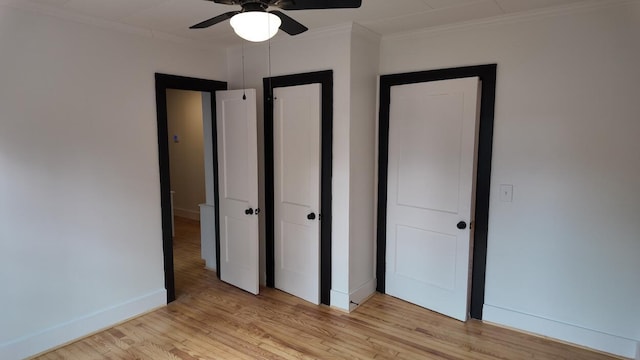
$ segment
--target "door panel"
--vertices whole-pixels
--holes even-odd
[[[321,116],[320,103],[321,99],[320,84],[312,84],[292,87],[279,87],[274,89],[274,207],[275,229],[274,233],[275,287],[316,304],[320,302],[319,284],[320,218],[320,132]]]
[[[394,104],[403,109],[404,113],[417,114],[421,115],[404,118],[401,127],[396,127],[398,137],[403,140],[398,143],[399,148],[397,193],[398,203],[428,209],[436,209],[457,214],[459,202],[458,191],[460,186],[459,175],[461,156],[461,133],[463,122],[463,114],[462,110],[463,100],[462,93],[438,94],[432,95],[418,101],[414,97],[396,99]],[[425,154],[438,154],[438,156],[425,156]]]
[[[419,282],[434,285],[444,289],[455,290],[455,270],[456,250],[455,246],[456,240],[454,236],[406,226],[398,226],[396,238],[396,274]]]
[[[256,94],[254,89],[245,90],[221,91],[216,92],[217,127],[220,229],[220,261],[219,268],[221,280],[254,294],[259,293],[259,280],[258,217],[255,210],[258,204]],[[246,99],[242,99],[246,93]]]
[[[479,111],[478,78],[465,78],[395,86],[391,88],[389,131],[388,194],[387,217],[387,262],[386,267],[387,293],[463,321],[467,320],[468,306],[470,257],[472,233],[469,225],[473,218],[474,173],[478,115]],[[456,226],[462,220],[466,226],[463,230]]]

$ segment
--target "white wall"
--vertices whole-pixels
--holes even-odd
[[[350,62],[351,70],[351,114],[350,137],[350,184],[349,263],[349,295],[352,308],[359,304],[376,291],[375,273],[374,196],[376,192],[375,173],[375,163],[377,159],[375,151],[376,135],[376,104],[380,43],[380,36],[354,23],[352,34]]]
[[[201,92],[172,89],[167,89],[167,112],[170,173],[171,190],[175,191],[174,198],[174,215],[199,220],[199,205],[206,202],[205,191],[204,148],[202,96]],[[178,137],[178,141],[174,141],[174,135]]]
[[[386,74],[497,62],[498,68],[486,282],[484,319],[635,358],[635,341],[640,340],[640,261],[640,141],[640,105],[638,87],[640,83],[640,2],[607,7],[579,8],[569,12],[386,38],[381,43],[381,73]],[[513,203],[499,202],[499,184],[513,184]]]
[[[332,218],[332,273],[331,306],[347,310],[351,308],[350,301],[358,303],[375,292],[373,195],[374,191],[376,82],[378,68],[379,36],[355,24],[350,25],[297,36],[293,38],[281,37],[273,42],[271,49],[271,76],[277,76],[324,70],[333,70],[334,94],[333,123]],[[258,89],[259,109],[263,109],[262,98],[262,79],[269,76],[268,59],[268,43],[256,45],[245,46],[244,53],[245,62],[244,81],[246,87]],[[230,88],[243,88],[242,46],[228,50]],[[260,207],[264,207],[264,157],[259,157],[259,171],[261,175]],[[263,113],[259,110],[259,149],[264,149]],[[261,219],[261,233],[264,238],[264,219]],[[263,262],[261,268],[263,283],[265,266]],[[260,257],[264,261],[264,248]]]
[[[99,27],[0,6],[0,214],[0,309],[0,359],[17,359],[38,352],[164,304],[166,300],[163,272],[154,72],[159,72],[223,80],[226,76],[226,58],[210,51],[165,41],[141,33],[114,31],[103,24]]]
[[[349,308],[349,192],[350,182],[349,178],[350,166],[349,162],[350,96],[350,65],[349,56],[350,52],[351,26],[313,34],[304,34],[289,38],[283,37],[272,42],[271,51],[271,76],[287,75],[314,71],[333,70],[334,90],[333,164],[332,245],[332,280],[331,305],[345,309]],[[244,81],[246,88],[257,88],[258,109],[263,109],[262,98],[262,79],[269,76],[268,61],[268,43],[254,45],[245,45],[245,59]],[[229,89],[238,89],[243,87],[242,54],[242,47],[235,47],[228,50]],[[264,159],[261,155],[259,162],[260,186],[260,207],[264,209]],[[264,152],[264,143],[263,111],[258,110],[259,121],[258,132],[260,154]],[[264,217],[261,217],[261,237],[264,238]],[[262,283],[265,278],[265,266],[264,262],[261,265]],[[261,249],[261,261],[264,260],[264,249]]]

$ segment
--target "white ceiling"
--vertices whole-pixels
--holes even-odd
[[[351,9],[291,11],[286,13],[305,25],[311,30],[334,26],[351,22],[356,22],[383,36],[443,25],[490,18],[507,14],[520,13],[554,7],[560,7],[577,3],[591,3],[599,0],[363,0],[361,9]],[[2,0],[0,3],[17,6],[28,6],[33,9],[49,10],[91,17],[124,24],[188,39],[226,45],[240,44],[240,40],[233,33],[228,23],[221,23],[207,29],[191,30],[189,26],[228,11],[237,10],[237,6],[222,5],[203,0]],[[281,32],[276,36],[283,37],[290,36]]]

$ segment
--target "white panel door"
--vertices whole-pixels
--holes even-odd
[[[221,280],[254,294],[259,293],[259,260],[258,215],[257,136],[256,103],[256,94],[254,89],[222,91],[216,92],[217,135],[218,161],[220,238],[220,261],[219,268]],[[242,100],[245,93],[247,98]]]
[[[479,112],[479,79],[475,77],[395,86],[391,87],[389,135],[388,189],[386,267],[386,290],[388,294],[463,321],[468,318],[471,233],[469,225],[473,218],[475,160],[478,116]]]
[[[315,304],[320,304],[319,274],[320,230],[320,150],[321,100],[320,83],[298,86],[274,88],[274,212],[275,230],[274,239],[275,287]]]

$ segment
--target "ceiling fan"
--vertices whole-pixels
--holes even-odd
[[[206,28],[229,19],[234,30],[239,36],[247,40],[256,42],[270,39],[281,29],[290,35],[297,35],[308,30],[308,28],[282,12],[276,10],[268,12],[268,7],[276,7],[283,10],[305,10],[351,8],[357,8],[361,6],[362,0],[207,0],[215,3],[227,5],[240,5],[241,9],[236,11],[231,11],[211,18],[190,27],[192,29],[199,29]]]

